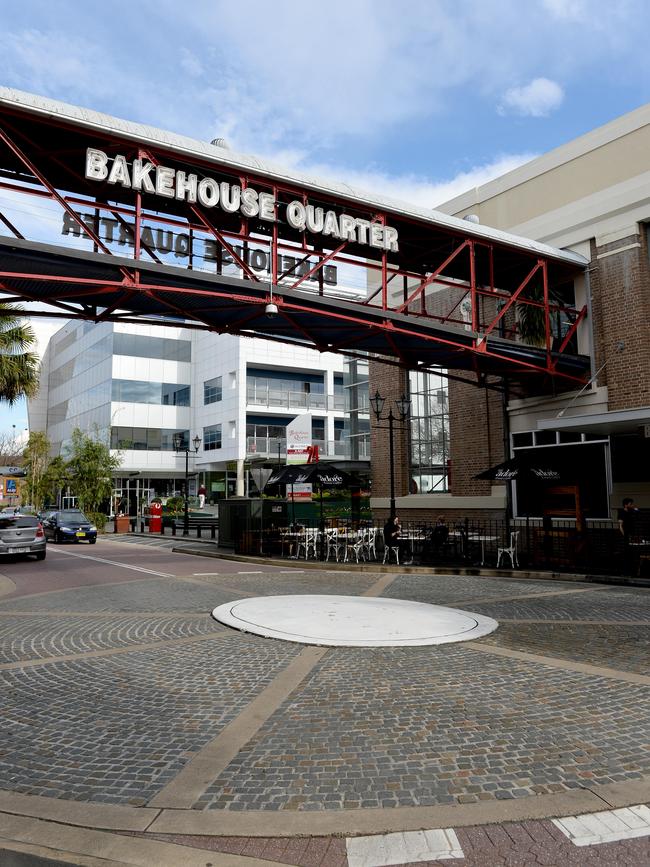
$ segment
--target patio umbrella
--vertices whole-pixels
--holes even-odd
[[[561,475],[558,470],[541,462],[528,462],[519,457],[514,457],[480,473],[474,476],[475,479],[491,480],[507,482],[507,481],[528,480],[543,482],[561,482]]]
[[[297,465],[289,465],[276,470],[269,478],[265,487],[281,484],[289,485],[307,483],[317,486],[319,490],[320,508],[320,559],[324,560],[324,552],[323,548],[324,540],[323,493],[324,489],[348,488],[355,482],[350,474],[324,462],[316,462],[311,464]]]
[[[354,482],[350,474],[324,462],[317,462],[312,464],[294,465],[289,465],[274,471],[268,480],[265,487],[280,484],[293,484],[310,483],[322,489],[348,488]]]

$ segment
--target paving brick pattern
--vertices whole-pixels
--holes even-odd
[[[650,771],[650,743],[638,735],[650,727],[650,691],[647,687],[487,655],[456,646],[445,645],[434,648],[332,649],[315,668],[311,676],[268,721],[204,793],[195,806],[208,809],[316,810],[474,803],[481,800],[516,798],[562,791],[586,784],[636,779]]]
[[[468,576],[412,574],[398,576],[382,595],[392,598],[397,598],[428,603],[454,606],[467,600],[482,599],[486,600],[535,593],[554,592],[566,589],[566,585],[560,585],[556,582],[529,579],[523,580],[494,579]],[[577,587],[594,586],[584,584],[571,585]]]
[[[287,570],[287,573],[267,573],[263,575],[250,575],[242,574],[221,576],[213,583],[216,587],[222,582],[230,587],[237,587],[248,593],[253,593],[261,596],[274,595],[304,594],[341,595],[361,595],[377,581],[380,574],[344,572],[332,572],[307,570],[303,572]]]
[[[472,606],[477,612],[498,620],[502,618],[551,620],[596,620],[625,623],[627,621],[647,621],[650,625],[650,608],[648,591],[634,590],[625,591],[602,591],[522,600],[487,603],[482,602]]]
[[[502,623],[496,632],[482,638],[480,642],[519,651],[594,665],[650,676],[650,626],[601,625],[554,623],[517,624]]]
[[[207,614],[198,616],[117,616],[112,617],[68,616],[53,617],[23,616],[14,618],[0,617],[0,663],[8,663],[112,649],[157,641],[166,641],[223,632],[227,630]]]
[[[562,867],[566,864],[582,867],[646,867],[650,862],[650,839],[644,838],[586,847],[575,847],[549,820],[517,822],[454,829],[465,857],[460,859],[419,861],[414,865],[400,863],[399,867],[515,867]],[[296,838],[262,837],[216,837],[134,833],[133,835],[215,852],[254,857],[299,867],[348,867],[345,839],[331,837]]]
[[[0,789],[81,801],[141,805],[168,783],[195,752],[215,736],[289,663],[299,650],[294,644],[246,640],[218,639],[212,642],[122,654],[111,657],[56,663],[0,672],[2,748],[0,755]]]
[[[25,597],[0,602],[0,611],[33,611],[52,612],[57,611],[92,612],[148,612],[163,611],[208,613],[216,606],[238,597],[232,589],[219,587],[202,581],[193,582],[162,578],[145,578],[145,579],[98,587],[82,588],[44,595]]]

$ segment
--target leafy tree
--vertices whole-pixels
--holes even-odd
[[[43,505],[57,504],[59,492],[68,485],[69,481],[68,469],[64,458],[60,456],[55,456],[48,464],[41,479],[41,483],[42,501]]]
[[[111,454],[109,446],[101,440],[96,430],[94,436],[89,436],[77,428],[73,431],[69,457],[66,466],[69,477],[69,483],[73,494],[77,497],[80,508],[89,512],[98,512],[101,504],[110,498],[112,491],[112,476],[121,464],[121,457]]]
[[[36,341],[32,328],[24,323],[18,314],[23,313],[22,309],[0,302],[0,401],[4,401],[12,405],[22,397],[32,397],[38,392],[39,362],[38,355],[31,350]]]
[[[23,453],[23,467],[27,473],[24,485],[24,490],[29,501],[37,509],[41,508],[45,492],[43,482],[50,463],[49,453],[50,449],[50,442],[44,432],[31,432],[28,441]]]

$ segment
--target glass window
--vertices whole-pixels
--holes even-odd
[[[189,406],[191,397],[190,385],[161,383],[129,380],[112,380],[112,400],[118,402],[124,402],[163,405]]]
[[[221,449],[222,445],[222,428],[221,424],[218,424],[203,428],[203,443],[204,451],[208,451],[212,450]]]
[[[169,338],[163,338],[116,332],[113,336],[114,342],[114,354],[135,357],[187,362],[191,362],[191,341]]]
[[[411,401],[411,490],[416,493],[444,492],[449,487],[447,482],[449,453],[449,419],[446,378],[433,372],[413,371],[409,375],[409,385]]]
[[[111,427],[110,449],[125,450],[170,451],[174,451],[173,436],[177,433],[181,433],[183,437],[183,448],[186,448],[189,441],[189,430],[180,431],[165,429],[154,429],[123,427]]]
[[[222,400],[222,377],[220,376],[204,382],[204,405],[211,404]]]
[[[557,435],[556,431],[549,431],[546,430],[542,431],[535,431],[535,442],[537,446],[544,445],[555,445],[557,441]]]
[[[533,444],[533,436],[532,432],[522,432],[520,433],[514,433],[512,436],[513,448],[527,447],[531,447]]]

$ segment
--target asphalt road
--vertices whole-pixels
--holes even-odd
[[[67,863],[80,863],[90,853],[106,864],[216,865],[279,863],[305,867],[353,867],[386,863],[446,864],[434,846],[450,844],[459,865],[650,865],[650,590],[587,584],[406,573],[302,571],[299,564],[266,565],[172,553],[179,540],[109,537],[93,545],[49,545],[45,562],[0,560],[0,864],[47,864],[49,840]],[[380,596],[461,607],[499,620],[498,631],[464,645],[404,648],[313,648],[233,631],[209,617],[214,606],[242,597],[303,593]],[[605,832],[593,830],[591,845],[576,845],[550,817],[579,816],[603,811]],[[629,821],[636,831],[619,840],[606,836]],[[30,851],[10,855],[10,841]]]

